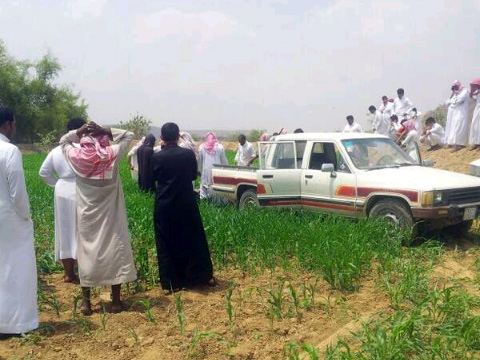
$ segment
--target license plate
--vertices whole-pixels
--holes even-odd
[[[476,207],[467,207],[469,208],[465,208],[463,218],[463,220],[471,220],[475,219],[476,213]]]

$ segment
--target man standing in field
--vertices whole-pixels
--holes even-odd
[[[38,327],[37,293],[37,274],[35,258],[33,228],[28,197],[26,189],[21,151],[9,142],[16,130],[14,113],[8,108],[0,107],[0,261],[0,339],[9,335],[25,333]]]
[[[354,117],[351,115],[346,116],[347,124],[344,128],[343,131],[343,133],[361,133],[364,131],[363,130],[360,124],[359,124],[354,121]]]
[[[90,287],[111,285],[112,295],[111,312],[115,313],[122,312],[128,305],[121,301],[121,285],[135,280],[137,276],[128,229],[128,224],[123,191],[118,168],[118,161],[127,151],[134,134],[125,130],[103,128],[91,122],[78,129],[71,131],[61,138],[60,144],[69,163],[77,176],[76,184],[77,222],[78,235],[77,254],[80,282],[82,289],[83,298],[81,310],[84,315],[92,315],[90,296]],[[73,146],[80,143],[80,147]]]
[[[468,137],[468,123],[469,93],[467,89],[462,85],[460,81],[456,80],[451,87],[452,92],[450,97],[446,102],[448,109],[445,136],[445,141],[448,146],[453,148],[452,152],[458,151],[465,147]]]
[[[154,213],[154,224],[161,286],[166,294],[180,290],[184,287],[203,285],[216,286],[216,281],[213,275],[213,268],[207,241],[201,217],[192,186],[192,182],[197,176],[197,162],[193,151],[179,147],[177,143],[180,135],[178,126],[173,123],[165,123],[161,130],[161,137],[165,145],[161,152],[154,154],[152,159],[153,175],[157,185],[156,190]]]
[[[250,161],[255,158],[255,150],[252,144],[248,142],[245,135],[241,134],[238,138],[239,145],[238,148],[235,158],[235,163],[239,166],[249,166]]]
[[[41,167],[39,174],[44,181],[55,189],[54,198],[55,220],[55,261],[61,261],[64,267],[64,282],[69,283],[78,283],[78,279],[74,271],[74,264],[76,259],[77,245],[76,212],[76,175],[64,155],[61,146],[56,146],[47,156]],[[72,118],[67,125],[67,131],[76,130],[80,128],[86,123],[84,119],[80,118]]]

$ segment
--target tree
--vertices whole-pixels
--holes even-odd
[[[58,86],[53,83],[61,71],[61,66],[56,58],[49,52],[36,62],[16,59],[9,55],[3,43],[0,39],[0,105],[9,107],[14,111],[17,122],[17,141],[31,143],[38,140],[45,136],[54,134],[57,138],[66,131],[65,126],[70,117],[87,117],[87,106],[78,93],[74,93],[69,86]]]
[[[137,113],[134,117],[124,122],[120,121],[118,126],[122,129],[130,131],[135,134],[135,138],[139,139],[145,136],[150,132],[151,124],[152,122],[143,116]]]
[[[251,130],[247,136],[247,140],[251,142],[255,142],[259,141],[261,135],[267,131],[265,130]]]

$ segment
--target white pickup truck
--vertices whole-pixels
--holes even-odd
[[[213,189],[215,193],[237,204],[241,210],[247,205],[308,208],[350,217],[384,217],[403,229],[417,225],[427,229],[439,229],[448,227],[460,234],[467,233],[480,210],[480,179],[473,176],[427,167],[427,161],[422,162],[419,152],[415,161],[388,137],[372,134],[315,133],[279,135],[273,141],[259,143],[260,169],[229,166],[216,166],[213,170]]]

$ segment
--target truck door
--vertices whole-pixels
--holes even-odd
[[[350,171],[350,168],[341,152],[333,142],[312,142],[311,147],[306,150],[311,152],[304,170],[302,170],[301,182],[302,202],[305,207],[311,208],[327,212],[338,213],[350,216],[356,216],[356,175]]]
[[[297,153],[294,141],[280,141],[276,142],[259,142],[259,152],[260,168],[257,172],[257,194],[258,200],[261,206],[282,206],[297,207],[301,206],[301,190],[300,186],[301,172],[301,159],[297,159]]]

